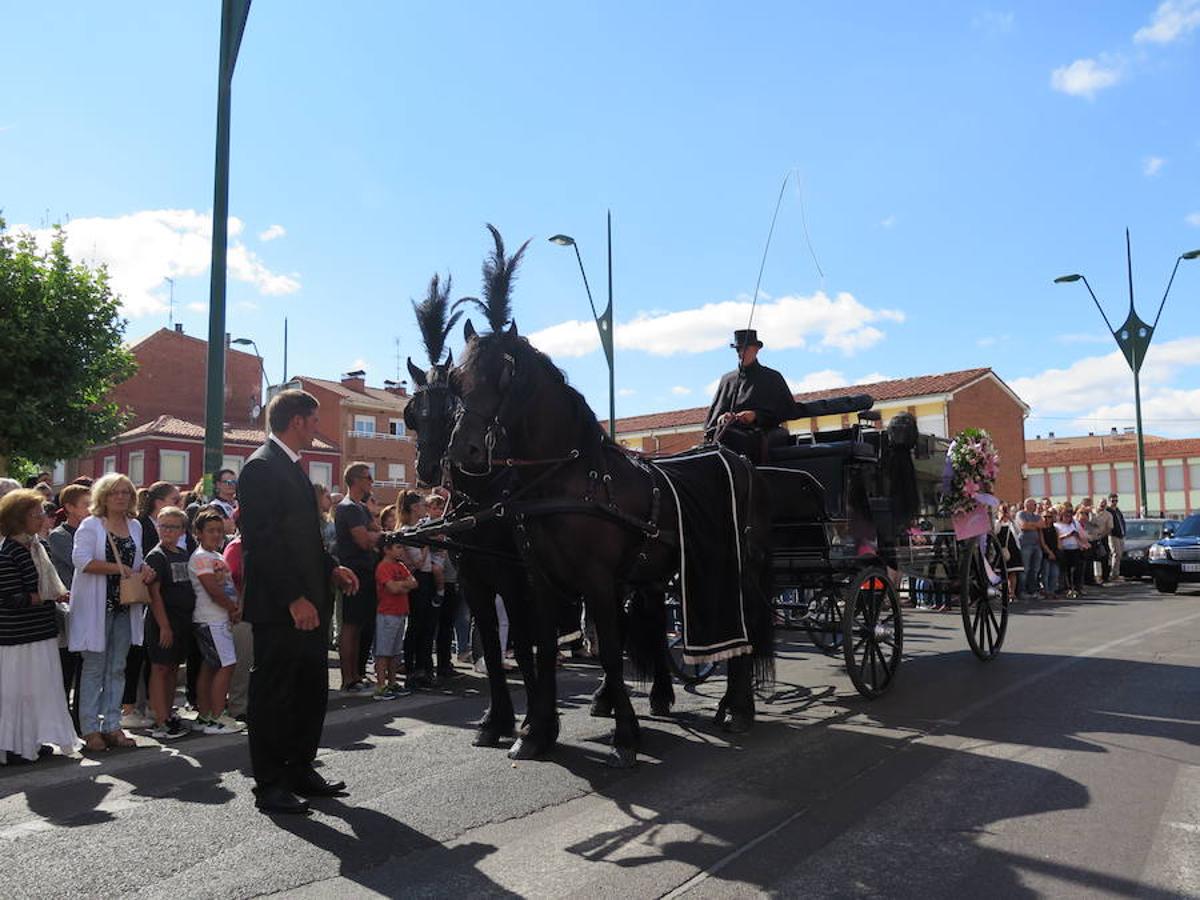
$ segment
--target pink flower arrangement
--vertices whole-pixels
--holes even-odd
[[[959,433],[951,444],[947,454],[946,473],[943,482],[943,493],[942,502],[943,512],[950,515],[970,513],[979,507],[979,494],[992,494],[999,467],[999,455],[989,434],[983,429],[969,428]]]

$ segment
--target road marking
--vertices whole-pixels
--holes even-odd
[[[967,706],[955,720],[945,720],[947,725],[953,725],[1044,679],[1057,675],[1077,662],[1103,653],[1118,646],[1136,642],[1154,633],[1186,624],[1200,618],[1200,611],[1095,646],[1055,664],[1043,671],[1026,676],[981,700]],[[812,807],[804,807],[750,841],[735,848],[716,862],[664,895],[662,900],[672,900],[685,894],[725,868],[736,860],[776,835],[808,813]],[[855,775],[848,783],[858,780],[890,759],[890,754],[873,765]],[[918,733],[903,742],[903,746],[938,733],[939,727],[924,733]]]

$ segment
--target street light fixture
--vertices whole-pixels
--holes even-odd
[[[266,385],[266,392],[268,401],[271,395],[271,384],[266,372],[262,356],[254,340],[247,338],[235,338],[230,341],[231,345],[248,346],[253,347],[254,353],[259,363],[260,372]],[[261,411],[261,405],[256,403],[251,416],[256,419]]]
[[[616,442],[615,415],[615,380],[613,330],[613,293],[612,268],[611,210],[607,218],[608,253],[608,304],[603,313],[597,313],[577,242],[573,237],[563,234],[555,234],[548,239],[551,243],[564,247],[569,246],[574,248],[592,314],[596,324],[609,371],[609,438]]]
[[[1153,323],[1147,323],[1137,315],[1134,305],[1130,235],[1126,228],[1127,265],[1130,305],[1126,320],[1119,326],[1114,328],[1084,275],[1076,273],[1059,276],[1053,280],[1057,284],[1083,282],[1132,372],[1134,381],[1137,451],[1141,513],[1146,514],[1148,510],[1147,486],[1145,468],[1144,440],[1140,391],[1140,371],[1180,263],[1184,260],[1193,260],[1200,257],[1200,249],[1186,252],[1177,258],[1161,302]]]

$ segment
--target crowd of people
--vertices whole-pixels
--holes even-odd
[[[156,740],[169,741],[194,733],[235,734],[247,729],[248,687],[254,647],[250,623],[242,621],[243,573],[236,472],[222,469],[187,493],[165,481],[138,490],[126,475],[111,472],[98,479],[80,478],[55,493],[45,472],[23,487],[12,479],[0,479],[0,764],[30,762],[54,752],[95,754],[137,746],[129,731],[147,730]],[[404,545],[391,534],[399,525],[416,525],[444,514],[445,493],[402,492],[395,504],[382,507],[373,500],[370,466],[356,462],[345,469],[343,495],[313,486],[322,535],[330,554],[357,574],[359,591],[338,594],[332,628],[344,693],[388,701],[460,676],[455,664],[472,665],[470,616],[458,595],[455,566],[445,550]]]
[[[1103,587],[1120,578],[1120,564],[1127,524],[1115,493],[1093,505],[1091,497],[1083,498],[1077,506],[1067,502],[1055,504],[1048,498],[1029,498],[1021,505],[1001,503],[994,527],[1004,552],[1009,580],[1010,596],[1014,599],[1079,598],[1089,586]]]

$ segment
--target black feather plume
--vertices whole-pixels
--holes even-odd
[[[438,365],[444,352],[446,340],[451,330],[462,315],[456,312],[447,319],[452,280],[449,273],[443,285],[437,273],[431,279],[425,299],[419,303],[413,300],[414,311],[431,365]]]
[[[504,241],[498,230],[493,225],[488,224],[495,246],[492,252],[486,257],[482,267],[482,301],[473,297],[465,297],[456,302],[455,307],[461,304],[470,304],[480,309],[488,320],[492,332],[500,333],[512,318],[511,291],[518,267],[529,244],[529,239],[510,257],[506,256]]]

